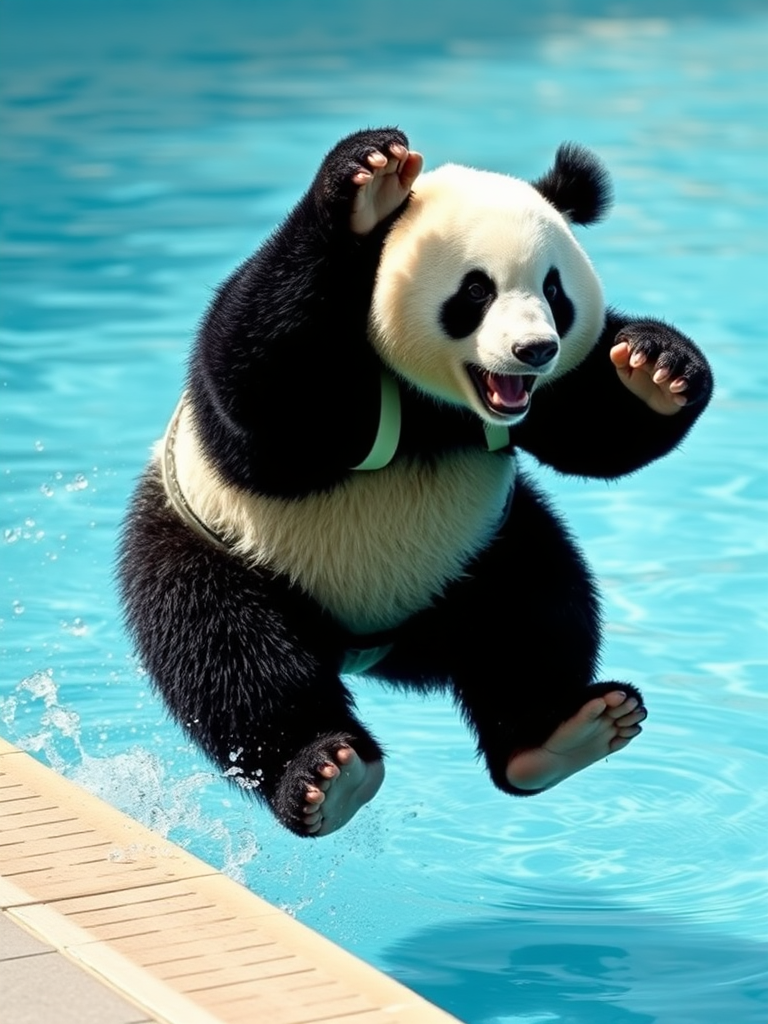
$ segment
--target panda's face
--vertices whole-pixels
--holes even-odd
[[[528,183],[507,176],[447,165],[421,178],[405,212],[396,222],[386,240],[375,285],[370,322],[371,340],[387,365],[428,395],[470,408],[488,422],[514,424],[525,415],[535,388],[580,364],[595,343],[605,322],[601,283],[563,216]]]

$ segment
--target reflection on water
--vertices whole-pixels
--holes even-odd
[[[687,1024],[764,1024],[766,1007],[765,965],[768,948],[765,944],[687,928],[674,919],[603,904],[598,895],[589,909],[568,907],[568,894],[562,894],[563,909],[520,912],[520,908],[499,909],[493,918],[461,918],[411,935],[385,952],[395,976],[462,1019],[510,1024],[542,1024],[553,1020],[565,1024]]]
[[[474,1024],[758,1024],[764,972],[766,769],[766,444],[766,179],[762,74],[768,23],[760,3],[626,2],[611,20],[603,3],[547,0],[528,12],[499,0],[431,5],[336,2],[320,9],[302,0],[282,4],[190,3],[113,3],[5,0],[0,42],[5,96],[0,190],[5,232],[2,277],[3,579],[0,732]],[[530,466],[566,513],[602,580],[608,617],[605,673],[639,683],[651,710],[643,736],[632,748],[534,800],[514,802],[492,789],[452,708],[443,700],[423,702],[360,685],[360,711],[390,752],[384,790],[347,830],[318,843],[299,842],[225,784],[168,722],[121,631],[110,570],[118,524],[134,480],[176,400],[194,327],[216,283],[264,237],[306,185],[324,152],[341,134],[366,124],[400,122],[432,165],[450,159],[531,177],[540,174],[563,138],[595,147],[615,172],[617,204],[608,222],[581,234],[615,305],[672,319],[707,348],[718,379],[717,399],[680,454],[612,486],[566,480]]]

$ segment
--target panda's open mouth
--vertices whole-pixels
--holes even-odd
[[[520,375],[492,373],[476,365],[468,365],[469,375],[482,402],[491,413],[503,417],[518,417],[527,411],[536,375]]]

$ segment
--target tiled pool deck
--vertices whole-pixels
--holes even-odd
[[[456,1019],[314,932],[207,865],[86,792],[0,738],[0,1011],[4,1024],[308,1024],[456,1024]]]

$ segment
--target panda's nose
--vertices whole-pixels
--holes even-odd
[[[556,357],[558,350],[558,342],[548,339],[535,340],[519,343],[513,346],[512,351],[515,357],[521,362],[531,367],[538,368],[543,366]]]

